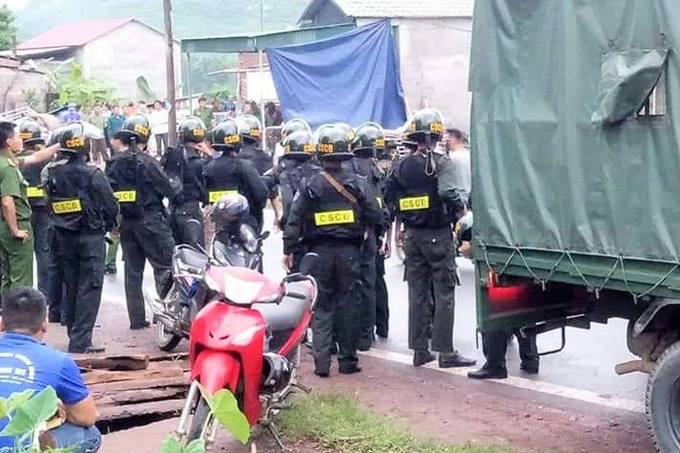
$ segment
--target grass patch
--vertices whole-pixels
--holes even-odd
[[[319,443],[324,447],[346,453],[509,453],[513,451],[503,446],[448,445],[436,441],[415,435],[391,422],[384,416],[362,409],[355,400],[341,394],[332,393],[316,395],[298,399],[294,403],[293,409],[282,414],[281,426],[287,436],[296,440],[311,440]]]

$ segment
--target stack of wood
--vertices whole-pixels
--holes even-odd
[[[110,423],[141,416],[170,416],[178,414],[183,407],[189,382],[188,369],[189,368],[186,354],[153,356],[143,355],[97,357],[85,357],[76,359],[85,381],[90,388],[100,413],[100,422]]]

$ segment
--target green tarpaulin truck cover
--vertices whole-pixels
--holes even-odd
[[[680,118],[680,64],[677,52],[680,36],[680,0],[477,0],[475,8],[470,85],[473,96],[472,128],[473,176],[473,198],[475,209],[475,235],[480,244],[488,246],[563,251],[678,263],[680,256]]]

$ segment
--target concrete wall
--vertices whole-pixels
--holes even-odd
[[[464,18],[444,18],[442,19],[393,19],[392,24],[398,26],[398,37],[401,75],[408,107],[411,111],[426,107],[439,109],[444,117],[445,125],[469,130],[471,96],[468,91],[468,79],[470,55],[472,20]],[[375,20],[369,19],[357,19],[357,25],[362,26]]]
[[[26,99],[26,95],[30,90],[41,105],[34,106],[40,110],[45,110],[45,97],[48,90],[48,84],[44,74],[37,72],[25,71],[12,68],[0,67],[0,111],[13,110],[27,105]]]
[[[153,30],[137,22],[133,21],[91,42],[84,47],[82,59],[85,75],[99,78],[106,81],[115,87],[117,95],[124,100],[139,100],[142,95],[138,92],[136,78],[143,75],[147,80],[152,91],[160,98],[165,98],[167,94],[165,53],[166,47],[164,35]],[[181,84],[180,57],[179,45],[175,45],[175,79],[177,87]]]

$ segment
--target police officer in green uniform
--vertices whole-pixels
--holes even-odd
[[[104,173],[94,166],[87,164],[90,156],[90,142],[82,123],[74,123],[63,127],[54,132],[52,140],[59,143],[61,156],[66,162],[48,167],[45,186],[52,213],[58,250],[58,263],[64,274],[66,297],[62,309],[68,331],[70,353],[93,353],[102,352],[104,348],[92,345],[92,334],[100,306],[105,267],[105,234],[114,227],[119,210],[118,202]]]
[[[172,281],[171,269],[174,240],[163,203],[164,197],[172,201],[179,193],[180,187],[172,185],[169,178],[163,171],[159,163],[144,150],[151,134],[148,119],[142,115],[134,115],[126,120],[122,129],[113,136],[121,141],[124,149],[107,162],[106,174],[119,202],[122,219],[120,229],[124,261],[125,289],[130,326],[133,331],[148,328],[142,289],[143,274],[146,260],[153,266],[157,293],[161,298],[165,297]]]
[[[54,272],[55,268],[52,262],[51,247],[53,228],[44,188],[41,182],[41,173],[46,163],[46,162],[36,165],[27,166],[22,169],[22,174],[29,185],[27,189],[27,194],[32,211],[31,222],[34,235],[34,248],[37,267],[37,275],[38,279],[37,286],[40,291],[47,296],[51,293],[54,282]],[[18,156],[27,157],[46,147],[42,129],[34,119],[26,118],[19,123],[19,130],[23,143],[23,150]],[[54,313],[58,314],[58,306]],[[53,316],[53,309],[49,313]]]
[[[182,187],[181,193],[172,201],[170,218],[174,237],[176,244],[204,245],[204,228],[201,204],[206,198],[204,172],[206,161],[202,147],[206,138],[207,130],[201,119],[193,116],[182,121],[178,126],[180,146],[173,148],[168,148],[161,161],[163,169],[170,178],[176,180]]]
[[[260,149],[262,133],[262,128],[260,120],[256,117],[252,115],[244,115],[237,117],[237,120],[242,137],[242,143],[239,154],[240,158],[250,161],[255,167],[260,175],[262,175],[273,167],[273,160],[271,155],[264,150]]]
[[[213,204],[219,200],[222,196],[231,193],[238,193],[244,196],[248,201],[250,212],[257,222],[260,231],[263,225],[263,212],[268,196],[268,190],[253,164],[247,160],[239,159],[238,154],[243,140],[239,126],[235,120],[227,119],[213,129],[213,148],[220,154],[205,167],[206,203]]]
[[[33,264],[34,242],[31,221],[32,212],[28,197],[28,183],[23,176],[20,170],[25,167],[38,164],[52,158],[59,146],[53,146],[36,152],[30,156],[20,157],[15,156],[23,149],[22,139],[19,132],[15,130],[15,124],[8,122],[0,122],[0,197],[2,208],[2,216],[0,220],[0,259],[2,271],[2,282],[1,287],[3,293],[19,286],[33,286]]]
[[[382,174],[375,161],[378,150],[382,150],[385,146],[385,135],[381,126],[376,123],[370,122],[363,124],[357,128],[352,144],[353,159],[348,162],[350,169],[365,179],[372,196],[376,199],[383,213],[383,221],[374,229],[368,231],[361,249],[361,271],[362,275],[361,296],[362,300],[361,327],[362,331],[358,349],[364,351],[369,350],[375,339],[376,313],[376,303],[377,263],[378,245],[387,229],[389,220],[389,213],[385,206],[379,186]]]
[[[320,255],[320,259],[312,272],[319,285],[319,296],[312,328],[315,366],[315,374],[323,378],[330,375],[331,355],[334,332],[337,337],[339,372],[343,374],[359,373],[357,350],[361,328],[359,320],[361,311],[361,299],[356,296],[361,283],[360,248],[367,232],[377,227],[381,221],[381,212],[375,197],[370,196],[364,179],[343,169],[342,162],[352,159],[350,144],[352,136],[336,125],[324,125],[317,131],[317,149],[324,170],[305,181],[304,186],[296,195],[284,233],[284,261],[289,269],[292,265],[294,253],[302,246]]]
[[[433,147],[443,134],[443,122],[440,114],[434,110],[423,110],[414,114],[409,123],[406,138],[417,147],[413,153],[398,162],[388,180],[387,197],[405,228],[403,236],[409,305],[409,348],[414,350],[413,365],[420,366],[435,359],[431,353],[428,342],[428,328],[430,317],[430,298],[434,299],[434,314],[431,349],[439,353],[439,368],[475,365],[475,361],[462,356],[453,348],[453,331],[456,281],[455,246],[452,229],[458,217],[464,213],[465,207],[452,181],[453,167],[449,157],[434,152]],[[431,281],[433,290],[430,294]]]

